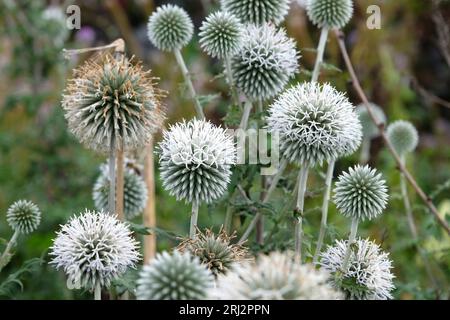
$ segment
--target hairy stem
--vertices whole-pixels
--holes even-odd
[[[239,127],[239,129],[246,130],[248,126],[248,122],[251,110],[252,110],[253,106],[252,102],[251,102],[248,100],[246,100],[245,104],[244,109]]]
[[[351,229],[349,237],[345,254],[342,266],[342,270],[341,271],[345,274],[347,271],[352,249],[352,245],[355,244],[358,227],[359,221],[356,217],[352,219]]]
[[[198,202],[194,200],[194,201],[192,204],[191,218],[190,225],[190,238],[192,239],[196,238],[195,237],[197,226],[198,216],[199,206]]]
[[[361,149],[359,162],[362,164],[366,164],[369,162],[370,158],[371,141],[370,138],[363,138],[361,146]]]
[[[4,252],[3,253],[0,258],[0,272],[10,261],[12,256],[11,253],[10,254],[12,248],[16,245],[18,237],[20,233],[18,230],[15,230],[6,247]]]
[[[298,190],[297,194],[295,212],[296,216],[295,225],[295,247],[296,257],[301,261],[302,252],[302,248],[303,228],[302,229],[304,210],[304,202],[306,190],[309,169],[307,165],[303,165],[299,171],[298,180]]]
[[[97,282],[95,286],[94,293],[94,300],[101,300],[101,287],[100,282]]]
[[[230,87],[232,99],[235,105],[240,106],[237,90],[236,89],[231,66],[231,57],[226,57],[224,62],[225,66],[225,70],[228,83]]]
[[[317,50],[317,54],[314,68],[311,81],[316,83],[319,77],[321,68],[323,61],[324,53],[327,41],[329,30],[328,28],[322,28],[319,43]]]
[[[109,175],[110,185],[109,194],[108,205],[109,213],[111,214],[115,214],[116,212],[115,198],[116,198],[116,173],[115,169],[116,163],[116,149],[115,136],[114,133],[111,137],[110,147],[109,162]]]
[[[154,169],[153,146],[153,138],[147,147],[146,146],[145,153],[145,160],[144,171],[145,181],[147,188],[148,192],[148,196],[146,206],[144,210],[143,220],[144,226],[153,229],[156,227],[156,218],[155,195],[155,176]],[[156,256],[156,233],[152,230],[151,234],[144,236],[144,263],[147,263]]]
[[[125,220],[124,211],[124,159],[123,142],[121,148],[117,149],[117,157],[116,192],[116,212],[120,220]]]

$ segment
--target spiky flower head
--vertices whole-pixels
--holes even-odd
[[[77,69],[74,70],[74,78],[70,80],[63,96],[62,104],[70,130],[79,140],[90,148],[102,152],[110,150],[111,142],[113,138],[116,146],[123,145],[126,150],[135,149],[145,146],[150,141],[152,134],[160,128],[164,119],[159,100],[161,93],[154,88],[153,79],[148,71],[143,71],[140,64],[133,64],[125,57],[115,58],[108,54],[99,59],[102,61],[89,60]]]
[[[334,246],[328,246],[327,250],[322,253],[320,263],[322,269],[330,272],[333,286],[345,293],[347,299],[362,300],[383,300],[392,299],[391,291],[395,288],[393,282],[394,275],[391,272],[392,266],[392,262],[389,258],[389,254],[385,252],[375,243],[367,239],[358,239],[355,243],[351,245],[351,251],[347,270],[342,270],[349,241],[337,240]]]
[[[62,268],[68,277],[67,283],[69,288],[93,290],[98,284],[102,287],[109,287],[110,283],[122,275],[128,268],[135,267],[135,263],[139,260],[138,244],[133,238],[127,224],[120,221],[114,216],[104,212],[89,211],[87,208],[85,212],[71,218],[67,224],[63,225],[56,238],[51,249],[50,255],[54,257],[51,263],[55,265],[57,269]]]
[[[214,58],[223,58],[230,57],[237,53],[242,43],[242,31],[244,27],[236,17],[230,13],[225,11],[220,11],[210,14],[203,23],[200,29],[200,45],[204,51]]]
[[[364,139],[372,139],[378,137],[380,133],[378,128],[370,116],[366,106],[363,104],[357,105],[356,111],[358,115],[362,125],[363,131],[363,135]],[[369,103],[370,110],[371,110],[378,122],[383,123],[381,124],[386,124],[386,115],[381,107],[373,103]]]
[[[284,29],[277,29],[273,25],[265,24],[261,26],[248,25],[243,29],[242,45],[240,51],[232,58],[232,69],[237,87],[249,98],[255,101],[270,99],[282,91],[289,81],[298,72],[298,63],[299,55],[296,49],[295,42],[287,36]]]
[[[238,17],[242,22],[260,25],[267,23],[271,23],[277,25],[284,21],[285,17],[288,13],[291,0],[221,0],[221,5],[222,9],[231,13]]]
[[[13,230],[21,233],[26,234],[30,233],[37,229],[40,223],[41,219],[41,214],[40,210],[37,205],[27,200],[20,200],[15,202],[8,208],[6,216],[8,223]]]
[[[339,92],[329,84],[321,85],[315,82],[299,84],[285,91],[269,108],[268,127],[271,132],[278,132],[280,136],[280,148],[283,157],[290,161],[311,166],[335,159],[355,151],[359,146],[362,136],[360,123],[352,105],[344,94]]]
[[[209,291],[209,298],[223,300],[318,300],[339,299],[343,296],[328,283],[328,273],[317,270],[310,264],[301,264],[295,260],[294,255],[289,252],[285,253],[273,252],[268,255],[259,255],[256,261],[244,263],[237,266],[225,275],[219,275],[217,282],[217,287]]]
[[[138,169],[131,160],[125,159],[124,182],[124,214],[127,219],[132,219],[139,215],[144,209],[146,205],[148,194],[147,186]],[[108,206],[110,182],[109,171],[109,164],[102,164],[100,167],[100,174],[94,185],[93,192],[93,198],[95,205],[98,210],[107,210]]]
[[[210,230],[208,228],[204,233],[199,230],[194,238],[187,238],[182,241],[177,248],[181,252],[189,252],[193,255],[198,257],[201,263],[207,266],[207,267],[215,276],[226,273],[231,269],[233,264],[241,262],[249,259],[249,254],[247,248],[238,244],[232,244],[231,241],[236,235],[229,236],[223,229],[216,235]]]
[[[402,156],[406,154],[414,151],[418,144],[419,136],[417,130],[410,122],[402,120],[397,120],[389,125],[387,129],[387,135],[389,140],[392,144],[397,153]]]
[[[165,189],[179,200],[198,203],[203,202],[209,203],[221,197],[225,192],[231,176],[231,167],[236,161],[236,151],[233,139],[223,128],[217,127],[209,122],[202,120],[192,120],[188,122],[177,123],[163,133],[163,140],[159,145],[161,178]]]
[[[363,221],[367,219],[371,220],[381,214],[386,207],[388,198],[386,182],[376,170],[371,168],[367,165],[363,166],[357,165],[339,176],[334,191],[334,202],[341,213],[345,216]]]
[[[341,29],[349,22],[353,15],[353,0],[308,0],[306,8],[307,8],[307,14],[312,23],[320,28],[337,29]]]
[[[211,273],[205,266],[201,264],[198,257],[194,257],[189,253],[182,253],[175,251],[171,254],[165,252],[158,254],[156,258],[147,265],[143,267],[137,282],[137,286],[136,295],[138,300],[196,300],[205,299],[207,290],[213,285],[214,278]]]
[[[163,51],[170,52],[181,49],[189,43],[192,37],[194,28],[192,21],[187,12],[182,8],[178,6],[170,4],[169,4],[158,7],[156,11],[150,16],[148,24],[148,36],[151,42],[159,49]]]

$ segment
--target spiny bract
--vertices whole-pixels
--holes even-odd
[[[236,151],[233,139],[223,128],[217,127],[209,122],[201,120],[192,120],[188,122],[178,123],[170,127],[170,130],[163,133],[163,140],[159,145],[161,178],[165,189],[179,200],[184,200],[188,202],[204,202],[209,203],[221,197],[225,192],[231,176],[231,166],[236,162]]]
[[[150,264],[144,266],[137,282],[137,286],[136,295],[138,300],[196,300],[205,299],[207,290],[213,285],[213,276],[205,266],[201,264],[198,257],[193,257],[188,253],[181,253],[175,251],[171,254],[164,252],[158,255]]]
[[[192,238],[187,238],[182,241],[177,248],[181,252],[189,252],[193,255],[198,257],[201,263],[207,266],[210,271],[216,276],[220,274],[225,274],[230,270],[233,264],[249,259],[248,249],[238,244],[232,244],[231,241],[235,236],[228,236],[224,230],[221,230],[216,236],[211,230],[207,229],[204,233],[198,230],[196,236]]]
[[[132,162],[128,160],[125,161],[124,180],[124,214],[127,219],[132,219],[139,215],[145,209],[148,194],[147,187],[144,180],[134,167],[131,168]],[[108,206],[110,182],[109,175],[109,164],[103,164],[100,168],[100,174],[95,183],[93,190],[93,198],[95,205],[98,210],[107,210]]]
[[[378,128],[370,116],[366,106],[363,104],[357,105],[356,111],[358,115],[362,125],[363,131],[363,135],[364,139],[371,139],[376,138],[380,134]],[[384,112],[382,108],[377,105],[373,103],[369,103],[370,109],[377,120],[379,122],[382,124],[386,124],[386,117]]]
[[[386,207],[388,198],[387,188],[385,180],[383,180],[381,175],[375,169],[371,169],[368,165],[365,166],[357,165],[348,171],[339,176],[334,191],[334,201],[338,209],[344,216],[349,217],[363,221],[367,219],[370,220],[381,214]]]
[[[419,136],[417,130],[410,122],[402,120],[398,120],[390,124],[387,129],[387,135],[389,140],[392,144],[397,153],[401,156],[414,151],[417,146],[419,140]]]
[[[242,43],[242,31],[244,27],[235,16],[227,12],[219,11],[209,15],[203,23],[200,29],[200,45],[204,51],[214,58],[223,58],[230,57],[237,53]]]
[[[148,24],[148,36],[151,42],[160,50],[170,52],[181,49],[188,44],[192,37],[194,28],[192,21],[187,12],[179,6],[168,4],[157,8],[157,10],[150,16]]]
[[[393,282],[394,275],[391,273],[392,263],[388,257],[388,253],[383,252],[377,244],[367,239],[358,239],[351,247],[348,269],[344,271],[342,269],[347,249],[348,241],[337,240],[335,246],[328,246],[327,250],[321,254],[321,268],[331,273],[333,284],[336,288],[343,291],[346,295],[347,299],[366,300],[381,300],[392,299],[391,291],[395,288]]]
[[[237,87],[249,98],[255,101],[270,99],[282,91],[289,81],[298,71],[298,61],[299,57],[295,43],[291,38],[288,38],[284,29],[278,29],[271,25],[265,24],[261,26],[249,25],[244,29],[241,50],[232,58],[232,69]]]
[[[244,23],[252,23],[261,25],[265,23],[272,23],[277,25],[284,21],[284,19],[288,12],[291,0],[221,0],[221,5],[223,10],[230,12],[235,15]]]
[[[37,229],[40,223],[41,219],[41,213],[39,209],[35,204],[30,201],[26,200],[19,200],[14,203],[8,208],[6,216],[8,223],[13,230],[21,233],[26,234],[30,233]]]
[[[83,143],[95,150],[104,152],[109,150],[113,139],[116,146],[122,145],[126,150],[139,148],[144,146],[150,141],[152,134],[160,128],[164,119],[159,100],[160,93],[153,86],[153,79],[148,72],[144,72],[140,64],[134,65],[125,57],[115,58],[108,54],[101,58],[101,61],[89,60],[80,67],[74,71],[74,78],[70,80],[63,96],[62,104],[70,131]]]
[[[328,84],[321,85],[315,82],[299,84],[285,91],[269,108],[268,127],[271,132],[278,132],[280,136],[280,148],[283,157],[290,161],[311,166],[335,159],[353,152],[359,147],[362,135],[360,123],[352,105],[344,94],[339,92],[333,87]]]
[[[353,0],[308,0],[306,7],[308,16],[312,23],[321,28],[336,29],[342,28],[349,22],[353,15]]]
[[[328,273],[317,270],[312,265],[306,264],[301,264],[295,259],[291,253],[272,252],[268,255],[260,255],[255,262],[249,262],[238,265],[232,270],[225,275],[218,276],[217,287],[209,291],[209,299],[230,300],[318,300],[339,299],[343,296],[339,292],[332,288],[328,281]]]
[[[71,289],[82,289],[93,290],[98,284],[102,287],[109,287],[111,281],[121,276],[129,267],[135,267],[135,263],[139,260],[138,244],[133,238],[127,224],[120,221],[114,216],[104,212],[87,211],[71,218],[67,224],[63,225],[56,238],[49,254],[55,258],[50,262],[58,268],[62,268],[68,277],[67,285]]]

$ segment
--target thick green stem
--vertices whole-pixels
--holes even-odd
[[[330,30],[326,28],[322,28],[319,43],[317,50],[317,54],[314,68],[311,81],[316,83],[319,77],[321,68],[323,61],[324,53],[327,41],[329,31]]]
[[[359,221],[357,218],[353,218],[352,221],[351,230],[347,245],[347,247],[342,266],[342,272],[344,275],[347,271],[352,249],[352,245],[355,244],[358,227]]]
[[[110,185],[108,203],[108,209],[110,214],[115,214],[116,212],[115,208],[116,186],[116,177],[115,173],[116,165],[116,146],[114,133],[111,138],[110,146],[109,163],[109,173]]]
[[[302,227],[304,211],[304,202],[306,190],[309,169],[307,165],[303,165],[299,172],[298,179],[298,185],[299,185],[297,194],[295,212],[296,216],[295,225],[295,248],[296,256],[301,262],[302,248],[303,229]]]
[[[226,214],[224,225],[224,229],[227,234],[231,234],[231,228],[233,216],[233,209],[232,205],[228,205],[227,209]]]
[[[10,254],[12,248],[16,245],[18,237],[20,233],[17,229],[13,234],[6,247],[4,252],[3,253],[0,258],[0,272],[10,261],[12,256],[11,253]]]
[[[194,201],[192,204],[191,218],[190,225],[190,238],[193,239],[195,238],[197,226],[198,217],[199,205],[197,201]]]
[[[248,122],[251,110],[252,110],[253,106],[252,102],[251,102],[248,100],[246,100],[240,124],[239,129],[246,130],[248,126]]]
[[[189,92],[190,98],[193,100],[195,108],[197,114],[197,118],[201,119],[205,118],[204,114],[203,109],[197,95],[195,90],[193,84],[190,74],[187,68],[181,53],[178,49],[174,51],[174,52],[176,60],[182,72],[183,78],[184,76],[185,83]]]
[[[360,159],[360,163],[362,164],[367,164],[370,158],[370,154],[371,142],[370,138],[364,138],[362,141]]]
[[[328,165],[325,181],[325,189],[322,206],[322,211],[321,224],[317,244],[316,249],[313,260],[313,263],[317,263],[320,252],[322,247],[326,232],[327,227],[328,207],[330,198],[332,181],[335,164],[335,160],[331,160]]]
[[[101,287],[100,282],[97,282],[94,290],[94,300],[101,300]]]

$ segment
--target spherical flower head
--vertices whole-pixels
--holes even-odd
[[[156,11],[150,16],[148,24],[148,36],[151,42],[159,49],[163,51],[170,52],[177,50],[179,50],[187,45],[190,41],[193,35],[194,26],[191,19],[186,11],[180,7],[175,5],[168,4],[158,7]]]
[[[238,17],[243,23],[251,23],[261,25],[266,23],[270,23],[277,25],[284,21],[285,17],[288,13],[291,0],[221,0],[221,5],[222,9],[231,13]]]
[[[201,263],[205,265],[215,276],[227,273],[232,268],[233,264],[248,260],[249,256],[248,249],[238,244],[232,244],[231,241],[235,236],[229,236],[223,229],[216,235],[210,230],[208,229],[204,232],[198,230],[196,236],[193,238],[187,238],[182,241],[177,248],[179,252],[189,252],[194,256],[198,257]]]
[[[146,184],[144,180],[131,160],[125,160],[124,181],[124,214],[127,219],[132,219],[138,216],[145,208],[148,196],[148,192]],[[107,210],[108,206],[110,182],[109,173],[109,164],[103,164],[100,168],[100,174],[95,183],[93,190],[93,198],[95,206],[98,210]]]
[[[268,255],[260,255],[255,262],[249,262],[241,264],[225,275],[219,276],[216,288],[209,291],[209,299],[230,300],[318,300],[339,299],[343,296],[328,283],[328,273],[317,270],[312,265],[306,264],[300,264],[291,253],[272,252]]]
[[[228,135],[225,129],[218,127],[204,120],[192,120],[173,125],[170,130],[163,133],[163,140],[159,145],[161,178],[165,189],[179,200],[184,200],[191,203],[198,203],[203,202],[210,203],[224,194],[230,181],[231,171],[231,166],[235,164],[236,158],[236,150],[232,136]]]
[[[203,23],[200,29],[200,44],[203,50],[209,55],[214,58],[219,58],[221,59],[233,56],[237,53],[242,43],[242,31],[244,27],[234,15],[224,11],[220,11],[209,15]]]
[[[389,125],[387,129],[387,135],[389,140],[392,144],[397,153],[401,156],[414,151],[418,145],[419,137],[417,130],[410,122],[402,120],[398,120]]]
[[[339,210],[344,216],[363,221],[367,219],[371,220],[381,214],[386,207],[388,198],[386,182],[382,177],[375,169],[371,169],[368,165],[363,166],[357,165],[348,171],[339,176],[334,191],[334,202]]]
[[[160,92],[153,87],[153,79],[148,72],[144,72],[139,64],[133,65],[126,57],[115,58],[108,54],[100,59],[102,61],[89,60],[80,67],[74,71],[74,78],[70,80],[63,96],[62,104],[70,130],[79,140],[90,148],[102,152],[110,151],[111,140],[114,139],[116,146],[123,145],[126,150],[140,148],[148,144],[153,134],[161,127],[164,118],[159,101]]]
[[[394,275],[391,272],[392,266],[392,262],[389,258],[388,253],[383,252],[381,248],[375,243],[367,239],[358,239],[355,243],[351,245],[351,251],[347,270],[343,271],[343,267],[347,249],[348,241],[337,240],[334,246],[328,246],[327,250],[322,253],[320,264],[322,269],[330,272],[333,286],[345,293],[347,299],[364,300],[383,300],[392,299],[391,291],[395,288],[393,282]]]
[[[30,233],[37,229],[40,223],[41,219],[41,213],[39,209],[35,204],[30,201],[26,200],[19,200],[14,203],[8,208],[6,216],[8,223],[13,230],[21,233],[26,234]]]
[[[175,251],[171,254],[164,252],[157,255],[155,259],[150,262],[150,264],[144,266],[140,274],[137,284],[136,297],[140,300],[200,300],[205,298],[207,290],[212,287],[214,279],[211,273],[205,266],[201,264],[198,257],[194,257],[189,253],[182,253]]]
[[[307,5],[307,14],[312,23],[320,28],[337,29],[341,29],[349,22],[353,15],[353,0],[308,0]]]
[[[369,114],[369,113],[365,104],[361,104],[357,106],[356,111],[358,115],[362,125],[363,131],[363,135],[364,139],[373,139],[379,136],[379,129],[373,121]],[[384,112],[382,108],[377,105],[373,103],[369,103],[370,109],[379,123],[386,124],[386,117]]]
[[[56,238],[51,249],[50,255],[54,257],[51,263],[55,265],[57,269],[62,268],[68,277],[67,283],[69,288],[93,290],[98,285],[107,288],[111,282],[121,276],[129,267],[135,267],[135,263],[139,260],[138,244],[133,238],[127,224],[120,221],[114,216],[104,212],[96,212],[87,210],[83,213],[71,218],[67,224],[63,225]]]
[[[288,38],[284,29],[277,29],[273,25],[265,24],[261,26],[249,25],[244,28],[241,49],[232,59],[232,69],[237,87],[249,98],[255,101],[260,100],[266,100],[272,98],[282,91],[289,81],[298,72],[298,63],[299,55],[296,49],[295,42],[290,38]]]
[[[268,127],[271,132],[278,132],[280,137],[280,149],[282,156],[292,162],[312,166],[333,160],[350,153],[357,149],[361,141],[361,125],[351,103],[348,101],[347,97],[328,84],[321,85],[315,82],[299,84],[285,91],[269,108]]]

